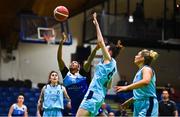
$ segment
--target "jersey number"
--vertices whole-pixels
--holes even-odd
[[[113,68],[113,69],[108,75],[108,79],[110,79],[115,72],[115,68]]]

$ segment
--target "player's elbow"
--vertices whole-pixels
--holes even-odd
[[[148,80],[143,80],[143,84],[146,86],[149,85],[150,81]]]

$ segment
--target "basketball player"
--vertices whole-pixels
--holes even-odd
[[[19,94],[17,99],[17,103],[15,103],[11,106],[9,110],[8,117],[17,116],[22,116],[27,117],[28,116],[27,109],[26,105],[22,104],[24,103],[24,98],[23,94]]]
[[[134,62],[139,68],[139,69],[135,76],[132,84],[125,86],[115,86],[115,90],[118,92],[122,91],[133,90],[133,98],[131,98],[123,104],[121,105],[123,106],[127,105],[132,102],[134,101],[134,111],[133,115],[136,116],[142,117],[149,116],[158,116],[158,103],[156,93],[156,88],[155,81],[156,83],[156,78],[154,70],[150,67],[151,63],[158,57],[158,53],[152,50],[148,51],[150,50],[142,49],[135,57]]]
[[[96,18],[96,13],[94,13],[93,16],[93,22],[96,28],[97,34],[97,42],[101,49],[102,50],[103,58],[98,64],[95,69],[94,75],[87,92],[79,108],[76,116],[78,117],[87,116],[94,116],[98,114],[98,111],[104,101],[107,90],[107,89],[111,87],[112,78],[115,73],[117,70],[116,66],[116,62],[114,59],[118,54],[122,46],[123,45],[116,46],[113,44],[110,45],[106,47],[101,32],[98,22]]]
[[[59,77],[57,72],[55,71],[51,71],[49,75],[48,82],[48,84],[43,87],[38,101],[38,107],[37,114],[39,117],[41,116],[40,113],[43,109],[43,116],[46,117],[61,117],[62,115],[62,114],[61,110],[64,109],[63,98],[64,100],[63,96],[65,96],[69,101],[70,103],[70,99],[66,91],[65,87],[61,84],[59,82]]]
[[[80,66],[78,62],[76,61],[72,61],[68,69],[64,62],[62,58],[62,48],[64,41],[65,43],[66,38],[65,33],[61,33],[63,34],[63,38],[60,42],[57,55],[58,62],[61,73],[64,80],[63,79],[63,83],[67,90],[67,92],[71,99],[71,112],[73,116],[75,116],[79,106],[84,96],[87,91],[89,84],[91,80],[89,76],[90,66],[91,68],[91,63],[96,54],[96,52],[99,48],[97,45],[94,50],[93,50],[91,54],[88,58],[86,62],[84,64],[82,68]],[[82,55],[83,57],[83,54]]]

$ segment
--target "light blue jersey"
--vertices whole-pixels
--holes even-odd
[[[149,84],[146,86],[140,87],[142,88],[133,89],[133,97],[135,101],[134,102],[134,109],[133,116],[138,117],[143,117],[150,116],[157,117],[158,115],[158,103],[156,93],[156,84],[155,86],[156,78],[155,73],[153,70],[153,75]],[[145,66],[143,67],[137,72],[133,81],[133,83],[137,82],[141,80],[142,80],[143,76],[142,75],[142,71],[144,67],[148,67],[150,66]]]
[[[98,112],[98,110],[103,102],[104,102],[105,96],[106,96],[107,88],[108,83],[112,80],[112,76],[116,73],[117,69],[116,65],[116,61],[112,58],[112,60],[107,64],[103,64],[102,60],[96,67],[94,75],[89,87],[89,88],[80,106],[80,108],[83,108],[87,110],[91,113],[92,116],[95,116]]]
[[[59,109],[64,109],[63,98],[63,92],[65,89],[62,85],[52,86],[48,84],[48,85],[45,86],[44,92],[43,107],[44,110],[58,109],[61,110]]]
[[[23,107],[19,107],[17,104],[13,104],[13,109],[12,116],[24,116],[25,114],[26,109],[27,111],[27,107],[24,105],[21,106]]]
[[[133,91],[133,95],[135,100],[144,99],[151,97],[157,98],[156,97],[156,86],[155,81],[156,83],[156,77],[154,71],[153,72],[153,77],[151,79],[150,83],[148,85],[141,88],[134,89]],[[148,67],[149,66],[145,66],[141,68],[136,74],[134,78],[133,83],[137,82],[141,80],[142,80],[142,70],[144,67]]]

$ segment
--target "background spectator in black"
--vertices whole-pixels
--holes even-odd
[[[164,89],[162,92],[162,99],[163,100],[159,101],[159,116],[173,116],[178,117],[178,112],[176,107],[176,103],[173,101],[169,99],[169,94],[168,90]]]
[[[143,3],[141,3],[137,2],[136,4],[136,8],[134,12],[133,11],[133,16],[136,21],[136,19],[143,20],[144,18],[144,12],[143,7]]]

